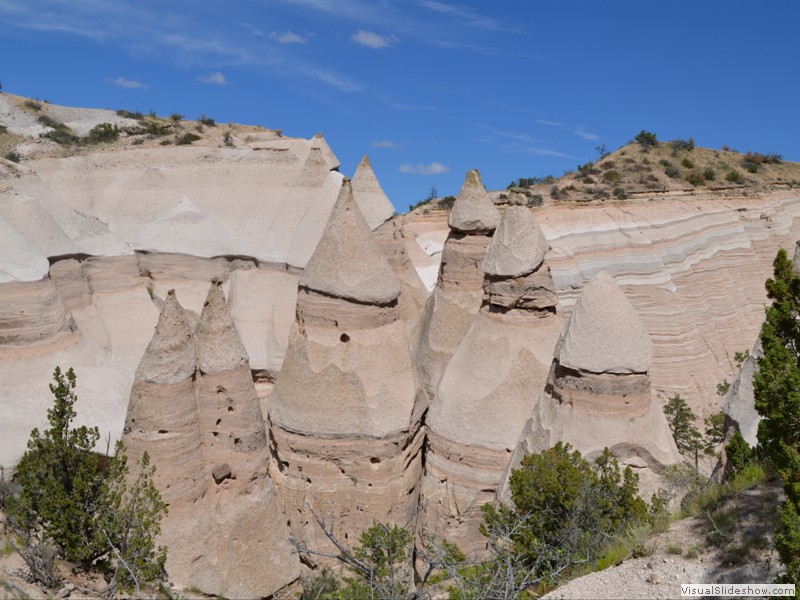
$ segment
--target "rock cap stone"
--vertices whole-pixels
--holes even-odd
[[[299,281],[299,286],[332,296],[370,304],[388,304],[400,295],[400,284],[370,230],[354,199],[350,179],[344,178],[340,192],[322,236]]]
[[[520,206],[510,206],[505,211],[496,230],[484,261],[484,271],[487,275],[506,277],[516,277],[532,273],[542,264],[549,245],[536,220],[528,208]]]
[[[476,168],[467,172],[463,185],[450,213],[448,224],[450,228],[465,233],[489,232],[496,229],[500,220],[500,215],[488,195],[481,179],[480,173]]]
[[[355,201],[365,218],[370,229],[374,230],[393,216],[394,212],[394,207],[386,195],[375,174],[368,156],[366,154],[362,159],[357,168],[351,183]]]
[[[204,373],[218,373],[235,369],[248,362],[248,356],[231,316],[222,288],[222,280],[215,277],[212,282],[199,319],[194,332],[194,337],[196,349],[197,367]]]
[[[652,352],[651,340],[636,311],[614,279],[605,271],[601,271],[585,286],[575,305],[570,319],[559,345],[557,357],[561,365],[571,369],[596,373],[646,373],[649,369]]]
[[[195,349],[191,326],[175,294],[175,289],[168,291],[154,334],[146,350],[135,374],[135,380],[157,383],[177,383],[185,380],[195,373]]]

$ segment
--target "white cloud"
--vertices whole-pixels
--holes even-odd
[[[455,4],[450,4],[438,1],[429,0],[420,2],[419,5],[425,8],[455,19],[468,26],[493,31],[499,31],[503,29],[501,23],[495,19],[480,14],[466,6]]]
[[[269,35],[269,37],[283,44],[300,43],[306,43],[307,39],[295,33],[290,30],[284,32],[280,33],[272,31]]]
[[[220,72],[215,72],[204,76],[199,76],[196,80],[202,83],[217,85],[228,85],[229,83],[224,74]]]
[[[601,137],[595,134],[587,132],[581,128],[577,128],[572,131],[576,136],[580,137],[588,141],[597,142],[601,141]]]
[[[119,77],[108,81],[111,83],[119,87],[130,89],[149,89],[148,85],[141,82],[135,80],[131,80],[123,77]]]
[[[404,164],[400,165],[399,170],[404,173],[423,175],[433,175],[442,174],[448,172],[449,168],[437,162],[434,162],[428,165],[424,165],[418,164],[419,165]]]
[[[380,140],[371,142],[371,147],[376,148],[380,148],[395,149],[399,147],[397,143],[391,140]]]
[[[395,36],[383,36],[376,33],[364,30],[360,30],[352,36],[352,40],[362,45],[376,49],[384,48],[396,42]]]

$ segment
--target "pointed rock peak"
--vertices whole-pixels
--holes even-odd
[[[532,273],[542,264],[549,245],[534,216],[528,208],[520,206],[511,206],[506,209],[496,230],[484,261],[484,272],[490,276],[515,277]]]
[[[195,371],[195,351],[191,326],[173,290],[169,290],[158,320],[154,335],[147,348],[136,372],[135,379],[155,383],[178,383],[192,376]]]
[[[340,166],[340,162],[328,144],[322,133],[320,131],[312,138],[311,143],[312,148],[319,148],[321,151],[327,166],[330,171],[338,170]]]
[[[373,236],[354,199],[350,179],[344,178],[340,192],[322,236],[299,281],[299,286],[329,295],[369,304],[386,304],[396,299],[401,291],[399,283]]]
[[[330,170],[320,149],[312,147],[294,183],[298,187],[311,187],[316,188],[321,187],[327,178]]]
[[[611,373],[622,374],[647,372],[650,365],[652,350],[650,337],[636,311],[614,279],[606,271],[600,271],[584,288],[576,303],[561,342],[557,358],[562,366],[572,369],[597,373]]]
[[[448,224],[451,229],[466,233],[489,232],[495,230],[499,223],[500,217],[498,212],[488,195],[483,184],[479,171],[475,169],[469,171],[466,176],[460,192],[450,213]]]
[[[394,215],[394,207],[386,195],[375,174],[368,156],[365,155],[357,168],[352,181],[352,189],[355,201],[365,218],[370,229],[374,230]]]
[[[197,368],[204,373],[216,373],[233,370],[249,362],[248,356],[231,316],[222,287],[222,279],[214,278],[212,282],[194,333],[197,356]]]

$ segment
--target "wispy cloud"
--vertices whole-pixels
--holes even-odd
[[[397,42],[396,36],[386,36],[364,30],[358,30],[351,38],[355,43],[375,49],[385,48]]]
[[[298,69],[303,74],[314,79],[331,85],[344,92],[358,92],[364,90],[364,85],[354,81],[346,76],[335,71],[316,65],[306,64],[308,65],[298,65]]]
[[[428,165],[416,164],[418,165],[402,164],[399,166],[399,170],[404,173],[422,175],[436,175],[445,173],[451,170],[446,166],[438,162],[434,162]]]
[[[472,27],[493,31],[499,31],[505,29],[499,21],[493,18],[478,13],[471,8],[463,5],[453,4],[432,0],[425,0],[418,3],[424,8],[454,18],[463,24]]]
[[[220,72],[214,72],[207,75],[197,77],[197,81],[207,84],[220,85],[229,85],[229,82],[224,74]]]
[[[287,44],[298,43],[303,44],[307,42],[306,38],[295,33],[290,30],[280,33],[274,31],[269,33],[269,37],[283,44]]]
[[[582,128],[577,128],[571,131],[573,134],[584,139],[588,141],[597,142],[601,141],[602,138],[598,135],[590,133],[586,131]]]
[[[566,129],[568,130],[574,135],[588,141],[595,142],[601,141],[602,139],[599,135],[588,132],[584,126],[576,126],[558,122],[541,119],[536,120],[537,125],[538,124]]]
[[[118,78],[106,80],[110,83],[119,87],[130,89],[149,89],[149,86],[146,84],[135,80],[131,80],[123,77],[116,77]]]
[[[397,143],[391,140],[379,140],[371,142],[371,147],[376,148],[395,149],[401,147]]]

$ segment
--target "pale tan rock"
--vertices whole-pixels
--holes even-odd
[[[498,491],[498,496],[505,501],[509,500],[509,479],[512,469],[517,468],[525,454],[543,451],[559,441],[569,443],[590,461],[608,447],[623,466],[632,466],[640,476],[640,491],[645,498],[658,489],[660,477],[668,466],[681,460],[660,405],[653,400],[649,372],[649,337],[639,321],[638,316],[612,278],[602,271],[584,289],[558,343],[545,387],[524,428]],[[575,354],[564,353],[567,341],[575,348],[605,349],[613,355],[604,362],[589,359],[585,353],[568,364],[561,363],[564,357],[575,358]],[[639,353],[614,352],[620,347],[637,349]],[[606,343],[597,345],[597,335],[608,336]]]
[[[328,549],[330,544],[315,523],[311,509],[334,519],[337,535],[353,537],[377,521],[406,525],[414,518],[421,465],[422,434],[419,422],[412,418],[417,392],[413,363],[404,323],[399,319],[398,298],[400,286],[353,200],[347,180],[322,238],[299,283],[297,319],[291,331],[287,353],[268,403],[270,430],[277,461],[272,473],[295,535],[311,547]],[[339,287],[351,281],[357,293]]]
[[[491,276],[514,277],[526,275],[537,269],[542,263],[549,246],[548,242],[529,209],[519,206],[509,206],[505,211],[496,230],[484,261],[483,269],[486,274]]]
[[[0,285],[0,346],[23,346],[47,342],[60,333],[68,334],[75,332],[77,328],[73,318],[50,277],[47,277],[39,281],[27,282],[11,282]]]
[[[467,174],[459,194],[449,215],[448,224],[451,229],[465,233],[486,232],[491,232],[499,225],[500,217],[485,189],[478,170],[471,170]]]
[[[195,350],[191,326],[173,291],[168,294],[157,325],[155,333],[136,371],[136,380],[159,384],[182,382],[192,377],[195,371]]]
[[[561,366],[572,369],[597,373],[643,373],[649,370],[652,351],[650,337],[630,302],[611,276],[602,270],[585,287],[572,312],[569,326],[560,344],[558,359]]]
[[[200,419],[193,384],[195,352],[191,328],[174,294],[167,297],[152,340],[141,362],[131,392],[122,440],[126,444],[129,456],[137,459],[147,451],[156,470],[154,482],[170,511],[162,523],[162,533],[158,541],[168,547],[167,571],[171,581],[184,586],[194,585],[213,560],[212,528],[197,526],[198,519],[205,519],[203,498],[208,487],[204,464]]]
[[[483,517],[479,507],[493,499],[526,420],[535,406],[545,385],[554,349],[564,321],[555,311],[556,300],[549,269],[535,256],[534,273],[528,273],[528,279],[536,281],[541,293],[526,297],[545,301],[509,301],[508,293],[526,277],[515,277],[517,270],[504,277],[487,273],[484,282],[485,293],[481,308],[446,367],[427,415],[426,467],[422,485],[424,528],[457,543],[466,552],[479,554],[485,551],[485,541],[478,530]],[[493,240],[494,264],[510,264],[514,260],[515,246]],[[539,227],[529,214],[520,216],[535,230]],[[499,296],[495,291],[503,284],[512,284]],[[541,244],[535,251],[543,255]]]
[[[299,577],[299,560],[292,550],[285,516],[268,473],[270,458],[264,421],[245,349],[240,340],[223,294],[221,280],[216,279],[211,283],[206,302],[194,332],[198,369],[195,386],[199,418],[203,434],[203,454],[208,490],[204,499],[213,530],[213,565],[197,583],[205,592],[228,597],[267,597]]]
[[[341,165],[339,160],[335,155],[321,132],[318,132],[311,140],[311,147],[314,149],[319,149],[329,170],[333,171],[338,170]]]
[[[374,231],[393,216],[395,212],[394,207],[386,195],[375,174],[369,158],[366,154],[359,164],[352,179],[352,190],[355,201],[362,213],[370,229]]]
[[[400,285],[373,237],[353,198],[350,182],[345,179],[327,225],[318,245],[301,276],[298,286],[340,298],[344,298],[362,303],[385,304],[395,301],[400,293]]]

